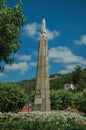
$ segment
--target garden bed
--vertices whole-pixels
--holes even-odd
[[[30,121],[36,121],[34,120],[43,121],[49,121],[63,119],[65,121],[67,121],[69,119],[75,122],[86,122],[86,117],[84,116],[82,116],[77,113],[76,113],[69,111],[57,111],[43,112],[35,111],[37,112],[25,112],[11,113],[12,112],[6,113],[0,113],[0,119],[5,120],[9,118],[13,118],[13,120],[20,119],[26,119]]]
[[[10,113],[11,112],[7,113],[0,113],[0,129],[3,130],[86,130],[86,117],[79,115],[79,114],[67,111],[54,111],[46,112],[42,112],[36,111],[38,112],[26,112]]]

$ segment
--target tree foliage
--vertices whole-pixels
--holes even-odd
[[[81,111],[85,113],[86,115],[86,89],[84,89],[83,92],[76,93],[74,98],[74,102],[75,108],[76,108]]]
[[[51,80],[50,82],[50,86],[51,90],[53,89],[57,89],[55,90],[60,89],[64,89],[64,84],[68,84],[66,83],[70,84],[73,83],[75,90],[74,88],[74,92],[76,92],[83,91],[86,87],[86,68],[82,68],[81,66],[76,66],[73,72],[66,74],[60,75],[62,76],[56,79]]]
[[[73,71],[72,78],[74,84],[80,83],[79,82],[81,78],[82,68],[81,66],[79,66],[75,67],[75,70]]]
[[[19,86],[20,85],[22,87],[24,87],[26,91],[30,93],[31,91],[35,90],[36,79],[35,81],[35,79],[32,79],[28,80],[24,80],[17,82]]]
[[[70,92],[65,90],[56,90],[58,91],[52,90],[51,93],[51,108],[54,110],[58,109],[61,110],[67,109],[69,106],[72,106],[73,96],[74,95]]]
[[[77,92],[82,91],[86,88],[86,69],[84,68],[83,70],[81,66],[77,66],[76,68],[75,66],[75,69],[72,73],[72,81],[75,87],[75,91]]]
[[[14,57],[11,57],[11,54],[16,53],[16,51],[20,49],[21,45],[21,42],[19,37],[22,25],[24,24],[25,20],[25,19],[22,8],[21,3],[21,1],[18,5],[17,3],[13,8],[8,7],[6,1],[2,0],[1,2],[0,0],[0,62],[4,61],[7,64],[12,64],[14,61]]]
[[[23,107],[25,107],[23,106],[27,103],[28,99],[28,95],[25,91],[25,90],[19,87],[18,85],[14,84],[4,83],[0,83],[0,111],[5,112],[10,112],[8,111],[15,112],[16,112]]]

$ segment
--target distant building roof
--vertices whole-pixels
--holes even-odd
[[[64,84],[64,89],[67,90],[74,90],[74,86],[71,82],[71,84]]]

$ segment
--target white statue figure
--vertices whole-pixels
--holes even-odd
[[[42,16],[42,20],[41,27],[41,35],[46,36],[47,36],[46,25],[45,24],[45,20],[44,16]]]

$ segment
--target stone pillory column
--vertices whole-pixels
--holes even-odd
[[[48,47],[47,34],[45,22],[45,18],[43,16],[42,18],[41,29],[41,33],[39,43],[38,58],[37,70],[36,85],[36,91],[34,105],[34,110],[37,111],[49,111],[51,110],[50,105],[50,94],[49,79],[48,64]]]

